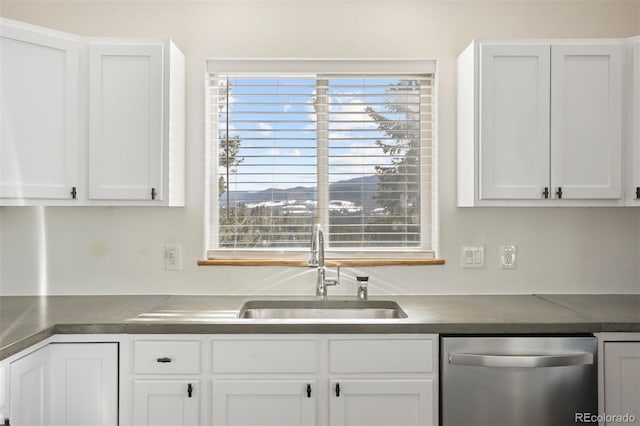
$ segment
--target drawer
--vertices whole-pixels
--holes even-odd
[[[246,340],[215,340],[212,344],[212,373],[315,373],[318,369],[318,342],[314,340],[289,340],[277,339],[260,340],[256,339]]]
[[[429,339],[333,339],[329,341],[329,373],[432,373],[434,356],[433,351],[433,341]]]
[[[196,374],[200,373],[201,346],[199,341],[134,341],[134,373],[139,374]]]

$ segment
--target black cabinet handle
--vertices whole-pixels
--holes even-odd
[[[151,191],[151,196],[152,200],[155,200],[156,196],[156,192],[155,188],[152,188]]]
[[[70,193],[73,200],[77,199],[77,191],[76,187],[72,187],[71,191]]]
[[[340,384],[338,383],[336,383],[335,390],[336,397],[339,397],[340,395]]]
[[[550,198],[549,197],[549,187],[545,187],[543,192],[542,193],[543,197],[546,199]]]
[[[557,191],[556,192],[557,197],[558,199],[562,199],[563,194],[562,187],[558,187]]]
[[[640,199],[640,187],[637,187],[636,190],[636,199]]]
[[[172,361],[171,358],[165,357],[161,357],[163,358],[157,358],[157,362],[160,363],[170,363]]]
[[[310,398],[311,396],[311,385],[309,384],[307,384],[306,389],[307,397]]]
[[[189,383],[187,387],[187,393],[189,398],[193,397],[192,396],[193,391],[193,387],[191,383]]]

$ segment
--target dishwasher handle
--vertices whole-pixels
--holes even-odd
[[[488,354],[462,353],[449,353],[449,364],[473,366],[491,367],[534,368],[538,368],[562,366],[592,365],[594,361],[593,353],[587,352],[578,352],[580,353],[558,354],[524,355]]]

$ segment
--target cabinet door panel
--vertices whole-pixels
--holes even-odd
[[[10,364],[10,417],[11,423],[15,425],[46,426],[51,425],[49,411],[49,357],[48,347],[44,347]]]
[[[551,107],[552,185],[555,191],[561,186],[563,199],[618,199],[622,197],[622,45],[553,45],[552,50],[552,77]]]
[[[163,47],[161,43],[140,45],[90,45],[89,133],[90,199],[152,200],[152,188],[158,201],[162,198],[162,159],[163,75]]]
[[[638,403],[640,399],[640,342],[604,342],[604,389],[605,413],[612,416],[623,415],[627,414],[636,418],[640,418],[640,407]],[[619,425],[624,423],[607,422],[606,425]]]
[[[71,199],[71,189],[78,186],[78,173],[79,59],[80,43],[73,39],[33,30],[15,27],[2,21],[0,39],[0,198]]]
[[[134,405],[134,426],[194,426],[199,425],[199,381],[182,380],[178,381],[160,380],[150,380],[146,381],[136,380],[134,384],[133,407]],[[189,385],[192,385],[193,392],[190,398],[188,393]]]
[[[433,425],[433,380],[380,380],[331,380],[330,385],[330,426],[408,426]],[[339,394],[336,394],[336,385],[340,386]]]
[[[541,199],[543,188],[549,185],[549,127],[550,45],[513,46],[507,45],[481,45],[480,50],[480,165],[480,199]]]
[[[214,426],[310,426],[316,424],[316,401],[317,389],[315,381],[287,380],[252,381],[238,380],[229,380],[225,381],[215,380],[213,384],[213,395],[212,417]],[[310,386],[310,394],[307,394],[307,386]]]
[[[97,426],[115,425],[118,421],[118,343],[67,343],[67,344],[50,344],[51,382],[51,414],[52,424],[58,425]]]

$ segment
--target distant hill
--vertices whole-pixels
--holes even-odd
[[[368,212],[381,206],[372,199],[378,190],[378,178],[376,174],[368,176],[350,179],[329,184],[330,200],[345,201],[353,204]],[[272,188],[260,191],[233,191],[229,193],[229,201],[232,206],[238,203],[251,204],[256,204],[270,202],[299,201],[316,200],[316,188],[312,187],[296,186],[291,188],[282,189]],[[227,200],[226,193],[221,197],[220,206],[225,209]]]

